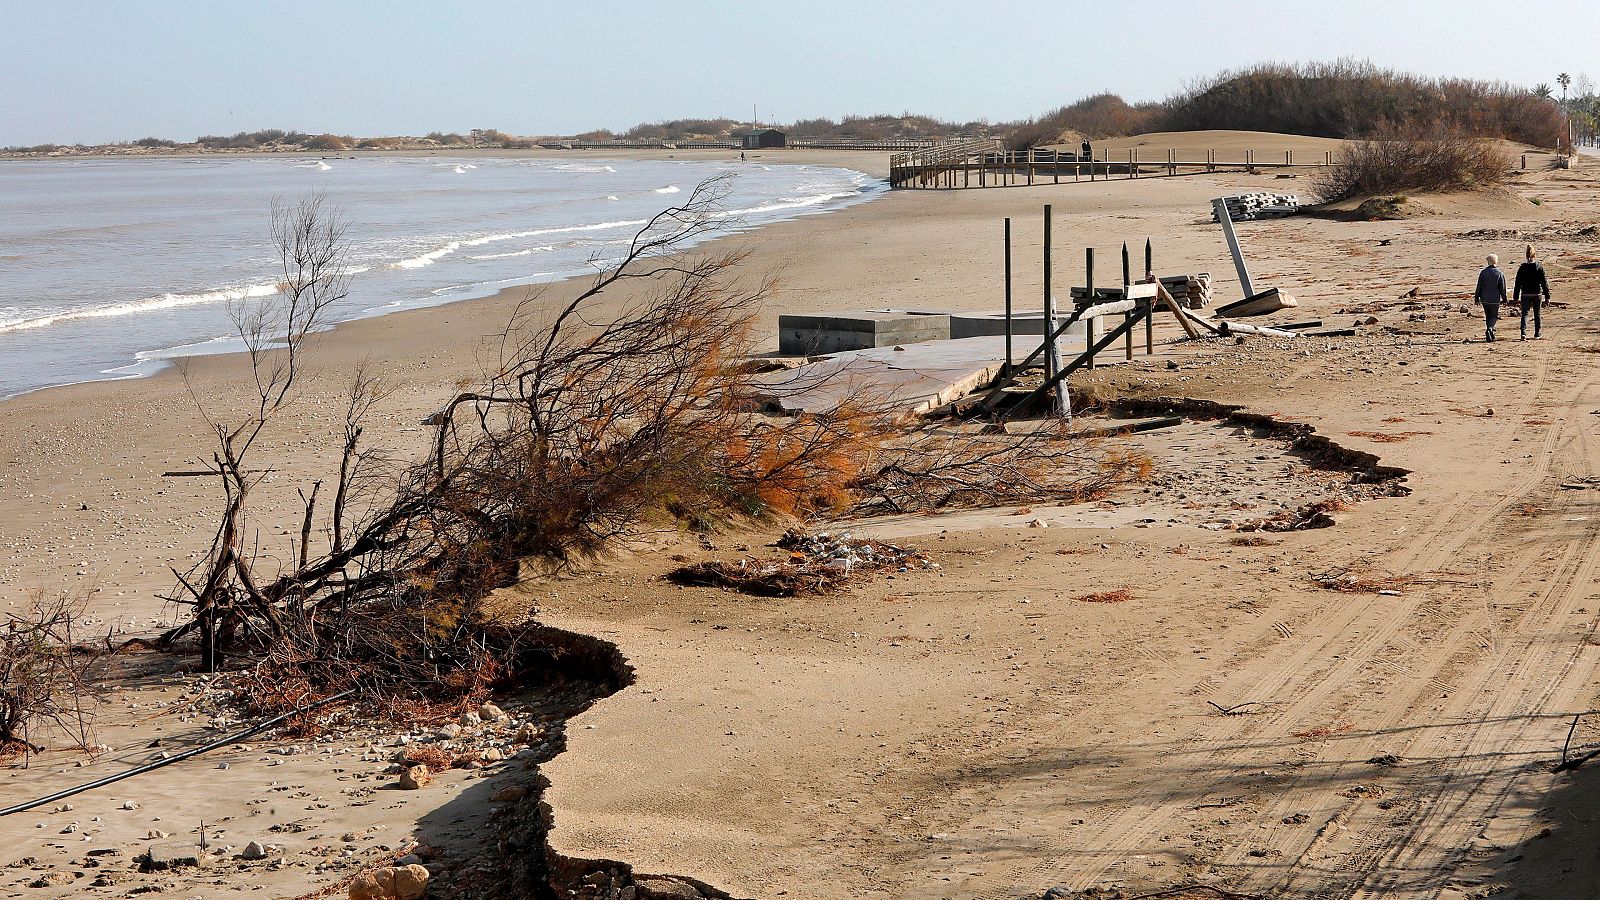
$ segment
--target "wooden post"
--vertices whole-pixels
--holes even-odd
[[[1137,149],[1129,149],[1129,171],[1128,178],[1131,179],[1135,177],[1136,167]]]
[[[1004,220],[1004,297],[1005,319],[1005,370],[1009,375],[1013,357],[1012,349],[1013,337],[1013,294],[1012,261],[1011,218],[1007,216]]]
[[[1043,278],[1044,292],[1044,332],[1049,345],[1046,349],[1046,366],[1047,378],[1052,378],[1061,368],[1062,364],[1059,343],[1054,334],[1056,326],[1055,302],[1052,293],[1052,207],[1048,203],[1044,208]],[[1065,385],[1057,383],[1055,410],[1060,418],[1071,420],[1070,404]]]
[[[1292,165],[1292,150],[1285,149],[1285,165]]]
[[[1144,321],[1145,331],[1146,356],[1153,354],[1153,331],[1154,301],[1150,300]],[[1159,285],[1160,281],[1155,274],[1153,266],[1153,248],[1151,239],[1147,238],[1144,257],[1144,266],[1147,279]]]
[[[1129,250],[1124,240],[1122,247],[1122,259],[1123,279],[1122,298],[1128,299],[1131,283],[1131,271]],[[1124,336],[1125,352],[1125,359],[1129,360],[1133,359],[1133,331],[1130,327],[1125,330]],[[1131,323],[1132,311],[1124,312],[1125,323]]]
[[[1060,184],[1060,170],[1059,149],[1052,152],[1052,158],[1051,165],[1054,184]]]
[[[1176,176],[1175,152],[1170,147],[1167,152],[1168,160],[1168,171],[1170,176]]]
[[[1094,287],[1094,249],[1090,246],[1086,251],[1086,295],[1085,302],[1089,305],[1093,305],[1095,300]],[[1085,323],[1088,353],[1087,362],[1087,368],[1094,369],[1093,347],[1095,342],[1095,318],[1086,318]]]
[[[1333,164],[1333,154],[1331,150],[1325,152],[1325,165],[1330,166]]]

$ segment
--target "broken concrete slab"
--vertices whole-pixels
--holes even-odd
[[[981,312],[953,312],[949,314],[951,339],[960,339],[984,336],[1003,336],[1005,332],[1005,315],[1003,311],[985,311]],[[1013,311],[1012,332],[1014,336],[1030,335],[1041,336],[1045,333],[1043,311],[1036,311],[1023,313]],[[1084,322],[1078,322],[1069,327],[1067,334],[1078,335],[1085,332]]]
[[[792,413],[828,411],[849,400],[877,409],[916,415],[961,397],[993,381],[1006,360],[1004,337],[985,336],[836,353],[793,370],[767,374],[758,379],[765,401],[773,410]],[[1062,340],[1064,353],[1077,354],[1085,350],[1083,337],[1069,335]],[[1026,341],[1013,345],[1019,361],[1031,348]]]
[[[899,311],[853,311],[819,315],[784,314],[779,317],[779,354],[816,355],[945,339],[950,338],[950,317],[944,314],[924,314]]]

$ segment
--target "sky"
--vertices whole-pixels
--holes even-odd
[[[913,112],[954,120],[1008,121],[1032,116],[1105,89],[1133,101],[1159,99],[1217,70],[1260,62],[1359,58],[1417,73],[1553,84],[1560,70],[1600,79],[1600,3],[1485,0],[1324,0],[1320,3],[1146,0],[1137,3],[1003,0],[683,0],[556,2],[546,0],[0,0],[0,146],[129,140],[150,135],[181,140],[271,127],[369,136],[492,128],[521,135],[566,134],[680,117],[720,117],[782,123],[808,117]]]

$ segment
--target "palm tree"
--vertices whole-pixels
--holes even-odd
[[[1558,75],[1557,82],[1562,90],[1562,105],[1565,106],[1567,101],[1567,92],[1572,80],[1568,73],[1563,72]]]
[[[1552,99],[1552,90],[1549,84],[1545,83],[1539,83],[1532,90],[1533,95],[1545,99]]]

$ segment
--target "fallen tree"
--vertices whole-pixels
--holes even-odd
[[[264,551],[250,524],[250,499],[265,470],[251,461],[261,437],[296,399],[307,341],[344,290],[343,228],[317,200],[279,211],[274,224],[285,269],[283,293],[237,316],[254,375],[255,403],[235,421],[210,416],[217,439],[209,469],[223,485],[218,523],[210,549],[177,581],[170,598],[194,614],[164,637],[168,646],[196,637],[204,669],[221,668],[229,653],[249,653],[254,713],[275,714],[351,688],[393,707],[477,700],[517,670],[529,645],[528,611],[499,609],[491,595],[530,573],[553,572],[595,557],[615,542],[654,529],[713,529],[742,518],[822,516],[847,510],[902,510],[978,504],[1099,489],[1128,470],[1121,462],[1050,480],[1042,471],[1078,452],[1057,435],[1022,436],[1004,444],[957,434],[909,434],[864,397],[853,397],[824,412],[794,417],[760,416],[750,368],[752,313],[773,289],[771,279],[744,276],[742,251],[691,252],[690,245],[728,226],[720,205],[727,182],[715,178],[641,228],[619,260],[601,266],[587,286],[559,305],[535,291],[514,309],[491,370],[429,417],[428,453],[410,464],[394,464],[364,448],[364,421],[384,396],[379,380],[362,371],[349,382],[337,470],[303,488],[298,540],[287,554]],[[625,289],[619,309],[600,306],[603,293]]]

